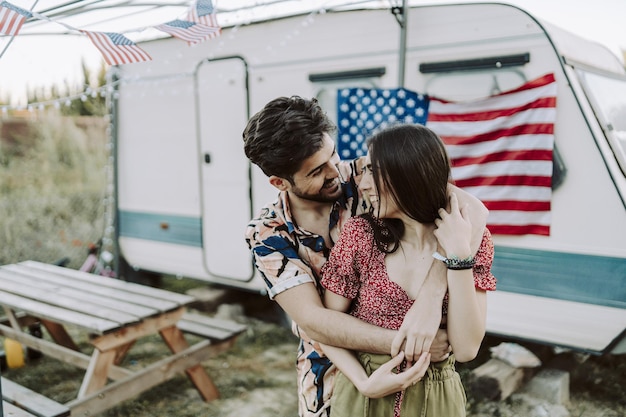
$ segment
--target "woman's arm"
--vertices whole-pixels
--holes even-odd
[[[472,269],[458,271],[448,270],[449,303],[447,321],[448,337],[456,359],[460,362],[467,362],[473,360],[478,353],[485,334],[486,312],[486,292],[475,288]]]
[[[464,269],[448,269],[447,276],[449,299],[447,322],[448,336],[452,349],[458,361],[465,362],[474,359],[477,354],[485,334],[486,312],[486,292],[481,290],[476,290],[475,286],[473,268]],[[460,209],[456,194],[451,192],[450,201],[450,212],[440,209],[440,218],[435,221],[437,228],[434,233],[446,253],[446,258],[467,259],[471,258],[476,251],[471,249],[472,228],[467,205]]]
[[[430,353],[424,352],[414,364],[401,372],[396,373],[392,372],[401,364],[404,359],[403,351],[381,366],[368,377],[365,371],[356,357],[352,352],[345,349],[324,345],[321,346],[326,355],[337,367],[354,385],[364,396],[371,398],[381,398],[394,393],[404,390],[423,378],[430,362]]]
[[[353,352],[346,349],[325,345],[321,345],[324,353],[364,396],[371,398],[381,398],[385,396],[405,389],[423,378],[430,362],[430,354],[425,351],[412,366],[399,373],[392,372],[402,363],[404,356],[403,351],[376,370],[372,375],[368,376]],[[327,290],[325,290],[324,301],[327,308],[344,312],[348,310],[351,300]]]
[[[450,350],[449,342],[444,330],[440,329],[442,317],[442,303],[446,292],[447,284],[444,277],[428,276],[425,281],[415,301],[406,314],[391,347],[391,355],[396,356],[400,350],[404,351],[407,360],[411,361],[415,360],[425,351],[430,351],[434,361],[438,362],[446,358]]]
[[[443,300],[447,287],[446,277],[439,277],[434,275],[427,278],[415,302],[407,313],[399,330],[392,343],[391,355],[396,355],[400,349],[404,350],[407,359],[417,358],[421,351],[429,349],[433,356],[433,361],[440,361],[446,358],[450,350],[450,342],[444,331],[438,329],[441,322],[441,303],[436,303],[432,300]],[[471,229],[470,248],[474,253],[480,245],[488,214],[488,210],[481,201],[472,195],[452,184],[448,184],[448,191],[450,195],[454,193],[460,206],[467,206]]]

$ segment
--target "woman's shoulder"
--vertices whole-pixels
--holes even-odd
[[[353,237],[353,240],[362,241],[371,241],[373,234],[373,230],[371,222],[377,220],[365,218],[365,215],[358,215],[350,218],[344,225],[341,231],[341,235],[349,235]]]
[[[346,223],[344,227],[344,230],[348,229],[353,230],[361,230],[366,232],[371,233],[373,229],[371,224],[377,220],[366,217],[369,215],[359,215],[350,218]]]

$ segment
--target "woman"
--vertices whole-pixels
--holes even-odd
[[[340,237],[323,269],[322,284],[325,288],[326,307],[348,312],[361,319],[383,327],[398,329],[426,279],[447,280],[448,292],[443,301],[443,316],[453,354],[442,362],[430,364],[426,353],[411,367],[401,366],[414,374],[412,386],[397,386],[387,367],[402,363],[401,355],[385,365],[390,356],[350,352],[342,349],[325,346],[324,351],[341,371],[336,380],[331,407],[331,416],[441,416],[452,417],[465,415],[465,393],[454,367],[455,360],[470,361],[476,356],[485,333],[486,309],[486,290],[495,290],[495,279],[490,271],[493,258],[493,245],[489,231],[485,229],[480,247],[471,247],[471,225],[466,207],[460,208],[455,194],[447,191],[450,178],[450,163],[443,143],[435,133],[422,125],[398,125],[382,131],[371,138],[363,175],[359,186],[372,205],[372,213],[351,219],[345,226]],[[381,371],[371,374],[380,367]]]

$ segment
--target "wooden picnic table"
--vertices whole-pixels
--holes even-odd
[[[33,261],[0,266],[0,304],[4,308],[7,320],[0,324],[0,335],[16,340],[29,347],[86,371],[76,398],[64,405],[70,408],[72,416],[94,415],[161,383],[184,371],[189,377],[204,400],[209,401],[219,396],[217,389],[201,363],[210,357],[229,348],[235,340],[230,338],[223,343],[215,343],[207,339],[190,346],[177,325],[185,313],[187,304],[195,299],[186,295]],[[120,366],[125,355],[137,340],[158,333],[170,349],[171,354],[140,370],[132,371]],[[91,354],[82,353],[66,329],[67,325],[74,326],[88,336],[93,349]],[[23,329],[34,321],[41,323],[53,341],[33,336]]]

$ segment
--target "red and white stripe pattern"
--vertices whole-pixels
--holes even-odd
[[[171,35],[179,39],[186,41],[190,44],[196,44],[216,36],[220,30],[219,28],[193,22],[178,20],[174,20],[163,24],[155,26],[155,28]]]
[[[526,234],[549,235],[551,220],[551,182],[553,166],[554,124],[556,117],[556,105],[557,85],[553,74],[548,74],[529,82],[516,89],[483,99],[466,102],[450,102],[430,97],[429,112],[426,125],[438,134],[446,144],[452,163],[452,175],[456,185],[466,190],[481,200],[490,211],[488,226],[493,234],[519,235]]]
[[[32,16],[30,12],[5,1],[1,1],[0,4],[0,34],[4,35],[13,36],[17,35],[25,21]]]
[[[147,61],[152,59],[147,53],[130,40],[122,35],[117,33],[103,32],[96,32],[81,30],[81,32],[87,35],[94,44],[100,51],[108,65],[116,65]]]
[[[211,36],[212,38],[221,34],[221,29],[218,23],[216,14],[211,0],[196,0],[189,9],[186,20],[192,22],[201,24],[219,29]]]

